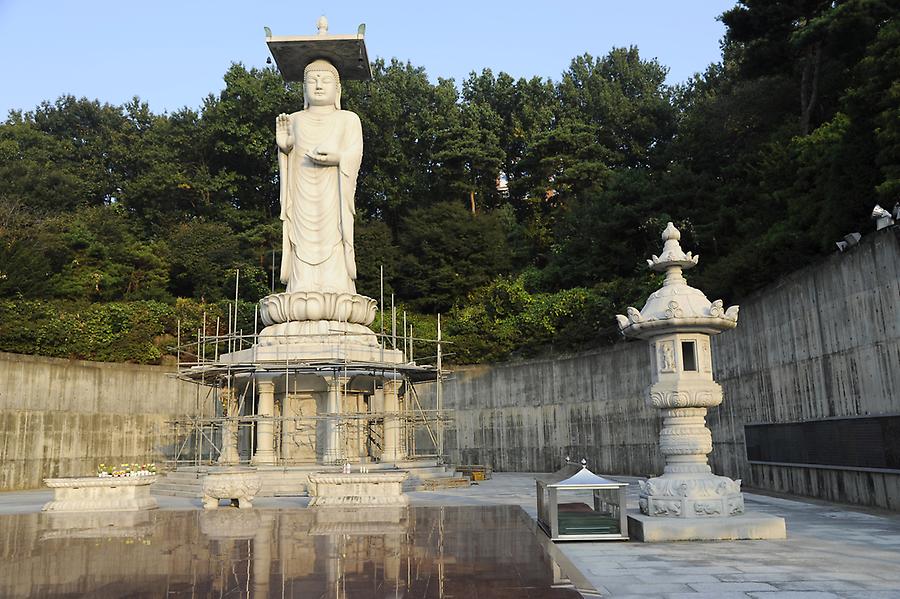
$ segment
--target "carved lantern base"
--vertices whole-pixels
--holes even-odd
[[[666,474],[641,482],[641,492],[639,498],[639,504],[642,513],[653,516],[688,517],[714,517],[733,516],[744,512],[744,501],[740,489],[740,480],[735,481],[729,478],[709,473],[705,476],[692,478]]]

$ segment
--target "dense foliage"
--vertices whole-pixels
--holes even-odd
[[[393,294],[420,337],[436,334],[435,313],[444,313],[445,338],[453,342],[451,362],[476,362],[556,350],[569,351],[616,339],[612,314],[640,301],[657,281],[644,267],[644,259],[658,250],[660,229],[671,219],[683,230],[685,246],[704,256],[691,280],[714,296],[733,301],[832,248],[833,241],[849,231],[864,229],[875,201],[892,207],[900,192],[900,2],[896,0],[743,0],[720,17],[726,26],[722,60],[681,86],[667,86],[665,66],[641,57],[637,48],[615,48],[603,57],[577,56],[558,81],[514,78],[486,70],[461,82],[429,82],[425,70],[407,63],[376,61],[373,82],[344,84],[343,105],[361,115],[366,147],[357,194],[358,291],[379,297],[379,266],[384,266],[386,296]],[[27,112],[13,111],[0,126],[0,350],[106,360],[159,362],[175,341],[177,323],[194,333],[206,311],[208,332],[226,319],[239,270],[239,327],[253,329],[252,303],[278,285],[272,276],[281,249],[273,118],[303,105],[299,87],[284,84],[277,72],[233,65],[224,76],[224,90],[205,99],[201,108],[156,115],[137,98],[122,107],[66,96]]]

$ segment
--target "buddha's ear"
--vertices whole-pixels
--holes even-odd
[[[336,90],[335,101],[334,105],[337,110],[341,110],[341,85],[339,81],[336,84]]]

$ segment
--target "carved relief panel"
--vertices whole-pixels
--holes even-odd
[[[657,344],[658,350],[657,358],[659,367],[659,372],[664,373],[671,373],[675,372],[675,346],[674,341],[669,340],[665,341],[662,341]]]
[[[712,372],[711,365],[711,358],[710,343],[708,339],[700,339],[700,366],[702,372],[710,373]]]

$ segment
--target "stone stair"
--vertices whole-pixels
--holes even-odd
[[[150,488],[153,494],[182,497],[198,498],[202,496],[201,489],[201,478],[205,476],[205,472],[200,472],[196,469],[178,469],[178,470],[166,472],[160,475],[160,479]]]

